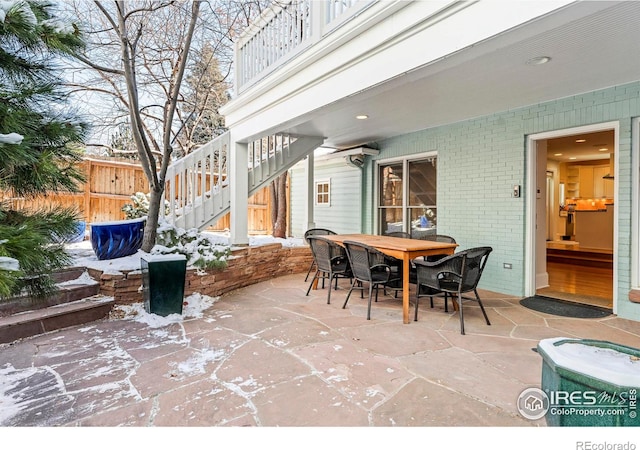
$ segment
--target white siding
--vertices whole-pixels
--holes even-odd
[[[331,202],[330,206],[314,206],[314,219],[316,227],[330,229],[340,233],[362,233],[361,214],[362,197],[361,190],[361,169],[348,165],[342,157],[332,158],[317,157],[314,164],[314,181],[330,181],[331,189],[330,194]],[[293,167],[290,172],[291,178],[291,235],[295,237],[302,237],[305,231],[304,226],[304,202],[307,187],[305,181],[304,162],[300,162]]]

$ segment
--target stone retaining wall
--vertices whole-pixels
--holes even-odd
[[[242,248],[232,251],[232,256],[228,261],[228,267],[224,269],[209,270],[205,271],[188,268],[185,283],[185,296],[197,293],[214,297],[239,288],[281,276],[296,273],[306,273],[312,261],[312,257],[309,247],[284,247],[278,243],[260,246]],[[140,270],[111,274],[94,269],[88,269],[89,274],[95,279],[100,281],[100,294],[113,297],[117,304],[129,304],[143,301],[142,286],[142,275]]]

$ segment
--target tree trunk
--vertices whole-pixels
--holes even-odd
[[[272,200],[275,196],[275,201],[272,203],[273,207],[272,211],[273,225],[273,237],[282,238],[286,238],[287,226],[286,220],[287,212],[286,190],[287,182],[287,172],[283,172],[272,184],[272,193],[276,194],[272,196]],[[273,212],[275,212],[275,219],[273,213]]]
[[[161,203],[163,203],[163,194],[162,189],[156,189],[152,188],[150,194],[149,209],[144,231],[143,240],[141,249],[146,252],[149,253],[154,246],[156,242],[157,231],[159,219],[160,207]]]

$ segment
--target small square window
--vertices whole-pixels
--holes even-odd
[[[330,181],[319,181],[315,183],[315,205],[321,205],[330,206]]]

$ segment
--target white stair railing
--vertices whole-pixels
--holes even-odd
[[[250,191],[255,191],[257,187],[262,185],[264,181],[270,179],[279,168],[284,166],[291,157],[291,144],[296,141],[296,138],[289,135],[278,134],[265,137],[249,144],[249,187]]]
[[[201,229],[213,224],[230,211],[230,192],[229,185],[232,180],[228,168],[227,162],[230,156],[230,133],[227,132],[171,164],[167,171],[164,197],[169,205],[169,212],[164,218],[178,227],[186,229],[196,228]],[[288,169],[323,143],[323,137],[296,137],[284,134],[275,134],[258,139],[248,145],[248,194],[253,195],[282,173]]]
[[[229,206],[229,198],[227,173],[227,163],[230,145],[230,133],[227,132],[171,164],[167,170],[165,189],[165,199],[169,205],[169,213],[166,218],[176,226],[187,229],[204,227],[211,217],[222,216]]]
[[[268,136],[250,143],[248,147],[249,155],[249,173],[248,182],[249,196],[254,194],[296,163],[322,145],[324,141],[324,137],[295,136],[281,133]]]

